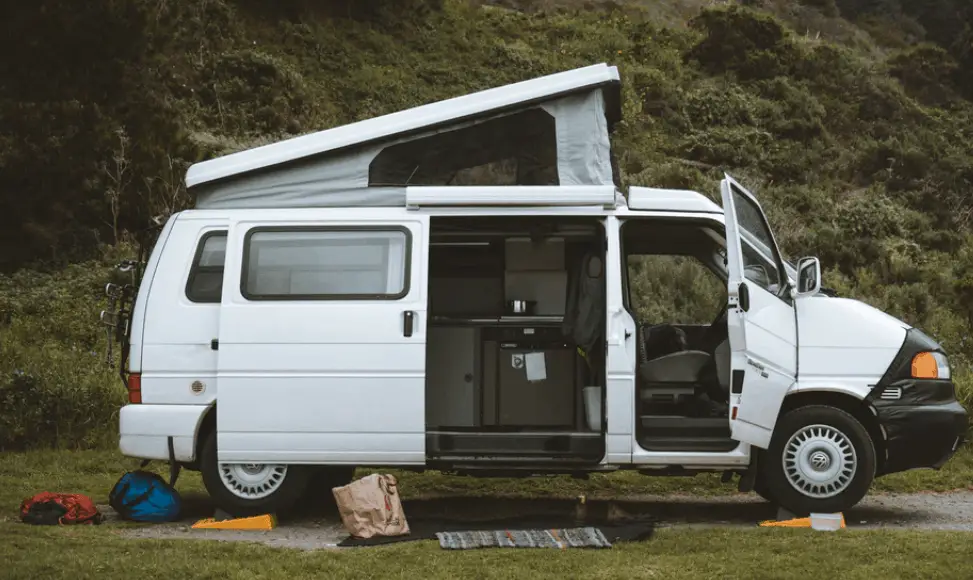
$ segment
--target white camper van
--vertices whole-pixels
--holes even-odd
[[[288,510],[308,487],[347,483],[355,468],[392,468],[487,476],[574,475],[629,469],[653,476],[717,471],[796,513],[843,511],[862,499],[876,476],[914,468],[938,468],[957,450],[967,430],[967,413],[955,398],[947,356],[938,344],[915,328],[860,302],[822,290],[818,259],[786,260],[757,199],[729,175],[721,184],[722,208],[698,192],[631,187],[624,196],[617,183],[608,135],[621,117],[617,68],[596,65],[473,94],[205,161],[190,167],[186,180],[197,207],[172,216],[161,230],[133,295],[132,308],[106,316],[120,325],[130,403],[120,413],[120,448],[125,455],[199,470],[218,507],[239,515]],[[678,303],[681,286],[661,259],[697,272],[714,308],[691,319],[644,306],[664,293]]]

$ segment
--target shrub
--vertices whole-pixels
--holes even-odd
[[[955,82],[959,66],[955,59],[945,50],[939,46],[928,44],[921,45],[896,52],[888,60],[890,74],[900,80],[909,94],[928,104],[939,106],[949,103],[956,97]]]
[[[212,60],[201,76],[204,80],[198,95],[206,110],[209,123],[231,133],[295,133],[300,132],[307,118],[310,106],[305,84],[301,75],[282,59],[259,50],[246,49],[238,51],[227,51]]]
[[[704,69],[714,73],[734,72],[741,79],[771,78],[789,72],[796,62],[797,51],[783,25],[773,17],[748,8],[733,6],[727,9],[717,8],[706,9],[689,24],[704,36],[689,52],[688,56],[699,63]]]
[[[837,7],[835,0],[798,0],[801,4],[818,9],[826,16],[835,17],[839,15],[838,5]]]
[[[129,249],[124,247],[108,252],[103,261],[76,264],[58,273],[21,271],[12,276],[0,276],[0,375],[0,449],[19,449],[50,446],[69,447],[94,446],[110,441],[116,429],[115,413],[124,400],[125,391],[118,376],[105,364],[107,339],[99,327],[98,314],[103,307],[103,286],[112,279],[109,264]]]

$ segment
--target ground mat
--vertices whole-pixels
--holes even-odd
[[[592,527],[557,529],[474,531],[440,532],[436,534],[442,549],[458,550],[484,548],[608,548],[612,545],[598,528]]]
[[[349,537],[337,544],[340,547],[361,547],[411,541],[438,539],[437,534],[451,532],[499,532],[527,530],[547,531],[552,530],[575,529],[585,526],[570,518],[544,517],[524,517],[503,519],[464,521],[409,519],[411,534],[405,536],[379,537],[364,539]],[[587,526],[598,530],[608,543],[630,542],[650,539],[655,529],[654,522],[640,521],[614,524],[594,524]]]

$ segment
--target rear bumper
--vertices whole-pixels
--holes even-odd
[[[964,407],[954,398],[944,401],[935,397],[927,397],[930,393],[941,392],[946,388],[943,381],[911,381],[904,387],[902,400],[888,401],[879,399],[870,401],[877,412],[879,422],[885,432],[887,456],[881,475],[919,468],[939,469],[953,456],[959,447],[965,443],[969,426],[969,416]],[[952,384],[948,388],[952,393]]]
[[[135,404],[122,407],[120,414],[120,428],[119,447],[122,455],[142,459],[169,460],[168,438],[173,436],[173,448],[176,460],[180,462],[191,462],[195,460],[196,436],[209,405],[171,405]]]

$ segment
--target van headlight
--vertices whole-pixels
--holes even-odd
[[[939,352],[920,352],[913,357],[911,368],[912,374],[912,378],[923,379],[942,379],[947,380],[951,378],[951,372],[947,356]]]

